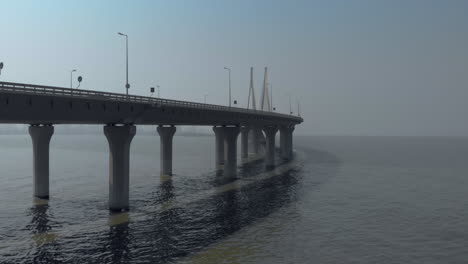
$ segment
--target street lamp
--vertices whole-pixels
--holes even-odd
[[[2,70],[4,65],[3,62],[0,62],[0,76],[1,74],[1,70]]]
[[[293,113],[292,111],[291,100],[291,96],[289,93],[289,105],[290,115],[294,114]]]
[[[126,39],[126,83],[125,87],[126,89],[126,93],[128,96],[128,90],[130,87],[130,85],[128,81],[128,35],[124,34],[120,32],[118,32],[118,34],[125,37]]]
[[[155,87],[150,87],[151,97],[155,91]],[[161,86],[157,85],[158,93],[157,94],[157,98],[159,98],[160,92],[159,93],[160,89],[160,87]]]
[[[74,88],[72,86],[72,84],[73,72],[76,72],[78,70],[74,69],[70,71],[70,89]]]
[[[300,103],[298,99],[297,102],[297,113],[299,117],[301,116],[300,109]]]
[[[228,70],[229,74],[229,107],[231,107],[231,69],[227,67],[224,67],[225,70]]]

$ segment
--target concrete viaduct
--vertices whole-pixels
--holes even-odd
[[[136,132],[136,125],[156,125],[160,138],[161,175],[172,175],[172,143],[177,125],[190,125],[213,126],[216,143],[216,166],[224,170],[224,175],[235,176],[237,165],[237,141],[239,133],[241,134],[241,158],[247,158],[249,152],[258,154],[260,150],[259,143],[260,135],[264,134],[266,140],[265,161],[267,167],[275,167],[275,134],[280,130],[280,147],[282,159],[292,159],[292,134],[295,126],[304,120],[300,117],[265,111],[241,109],[240,108],[139,96],[37,85],[6,82],[0,82],[0,123],[23,124],[30,124],[29,130],[33,145],[33,170],[34,196],[44,199],[49,198],[49,143],[54,131],[54,124],[104,124],[104,132],[109,144],[110,157],[109,164],[109,209],[117,211],[129,209],[129,162],[130,144]],[[248,138],[252,139],[249,145]]]

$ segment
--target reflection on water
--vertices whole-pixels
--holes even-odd
[[[172,205],[173,200],[178,200],[174,193],[175,186],[172,180],[161,181],[156,191],[152,193],[151,199],[155,205],[161,205],[160,210],[155,212],[149,212],[145,218],[132,222],[132,212],[116,213],[109,213],[108,232],[88,232],[70,240],[66,237],[58,238],[53,235],[48,213],[49,205],[36,205],[31,209],[32,219],[30,228],[36,238],[37,244],[33,259],[37,263],[48,263],[61,262],[62,258],[57,256],[63,252],[59,246],[65,246],[67,255],[77,262],[126,263],[138,260],[159,263],[171,262],[197,252],[209,245],[230,235],[260,218],[264,217],[294,198],[294,192],[290,190],[298,181],[297,171],[290,171],[285,174],[273,176],[261,181],[241,187],[237,185],[236,178],[226,178],[213,172],[214,181],[213,187],[219,186],[228,189],[218,190],[214,195],[188,203],[182,207]],[[87,247],[70,248],[77,243],[86,243]]]
[[[30,225],[28,227],[29,230],[31,230],[33,239],[35,242],[35,247],[32,253],[32,258],[34,263],[59,263],[61,258],[60,255],[60,249],[59,245],[56,241],[57,237],[53,232],[51,222],[49,219],[54,217],[52,216],[49,217],[49,206],[45,200],[36,200],[34,206],[30,210],[30,215],[32,216]]]
[[[130,212],[116,213],[109,213],[104,206],[92,206],[96,211],[85,211],[88,205],[82,203],[52,199],[49,204],[45,201],[39,201],[30,209],[31,221],[25,230],[30,232],[36,243],[32,247],[28,253],[17,251],[13,248],[7,248],[13,253],[0,258],[2,263],[32,262],[41,263],[128,263],[132,262],[165,263],[181,260],[202,250],[208,246],[233,234],[241,229],[266,216],[293,200],[296,195],[297,183],[302,179],[297,166],[289,166],[278,159],[278,164],[286,173],[270,170],[266,171],[262,160],[256,160],[239,166],[237,177],[226,177],[215,170],[191,177],[176,175],[172,177],[153,177],[145,185],[154,186],[151,192],[132,201],[132,206]],[[50,212],[59,209],[69,217],[75,216],[83,221],[71,224],[63,220],[63,215],[55,215]],[[21,235],[21,230],[15,232]]]
[[[227,182],[230,187],[228,191],[215,192],[215,195],[191,202],[182,207],[176,206],[163,207],[160,212],[152,213],[146,220],[130,223],[132,227],[133,242],[138,241],[138,245],[132,244],[136,252],[144,253],[132,258],[159,263],[171,262],[196,252],[217,241],[230,235],[258,219],[267,215],[291,200],[294,194],[291,190],[292,186],[297,182],[298,175],[296,171],[291,171],[283,175],[276,175],[260,182],[242,187],[236,186],[235,179],[220,179],[224,176],[212,175],[219,178],[214,182],[215,186],[221,182]],[[172,181],[166,181],[161,184],[158,191],[153,196],[158,203],[164,203],[176,198],[173,193],[174,187]]]
[[[199,155],[199,148],[214,149],[213,138],[178,138],[175,145],[176,176],[163,178],[153,175],[159,168],[152,167],[158,154],[154,137],[136,137],[132,155],[130,212],[110,215],[107,209],[107,179],[108,145],[102,137],[88,136],[86,140],[69,137],[55,145],[61,148],[52,148],[51,155],[56,162],[51,164],[53,198],[48,202],[39,200],[31,207],[31,166],[23,169],[24,157],[30,157],[30,145],[9,150],[18,159],[18,164],[0,156],[0,168],[10,168],[0,174],[3,180],[0,188],[0,263],[221,263],[341,263],[346,262],[369,263],[402,263],[464,263],[468,255],[467,236],[468,207],[466,202],[468,139],[424,138],[324,138],[320,137],[295,139],[299,150],[307,152],[303,161],[299,155],[291,164],[281,164],[273,171],[265,171],[263,160],[240,165],[237,178],[226,178],[207,165],[216,163],[211,155]],[[8,145],[14,138],[3,139],[0,135],[0,144]],[[87,164],[77,171],[76,164]]]
[[[129,242],[130,244],[129,231],[129,222],[127,221],[116,225],[110,226],[108,235],[109,245],[109,249],[112,254],[110,261],[110,263],[126,263],[130,261]],[[127,217],[128,219],[128,214],[124,213]]]

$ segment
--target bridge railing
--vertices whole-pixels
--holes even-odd
[[[295,116],[259,110],[252,110],[234,107],[183,101],[142,96],[134,95],[129,95],[117,93],[105,92],[77,89],[29,84],[6,82],[0,82],[0,91],[9,91],[18,93],[48,95],[57,96],[61,96],[88,99],[104,100],[126,102],[157,104],[164,106],[171,106],[202,109],[252,114],[293,119],[301,123],[302,118]]]

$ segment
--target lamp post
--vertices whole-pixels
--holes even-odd
[[[293,113],[292,111],[291,100],[291,96],[289,93],[289,107],[290,115],[294,114]]]
[[[160,87],[161,86],[157,85],[158,93],[158,98],[160,98]]]
[[[227,67],[224,67],[225,70],[228,70],[229,76],[229,107],[231,107],[231,69]]]
[[[125,84],[126,91],[126,95],[128,95],[128,90],[130,87],[130,85],[128,81],[128,35],[124,34],[120,32],[118,32],[118,34],[125,37],[126,39],[126,86]]]
[[[2,62],[0,62],[0,76],[1,74],[1,70],[3,69],[4,63]]]
[[[74,88],[73,87],[72,84],[73,72],[76,72],[78,70],[74,69],[70,71],[70,89]]]
[[[297,102],[297,113],[299,117],[301,116],[300,109],[300,103],[298,99]]]

